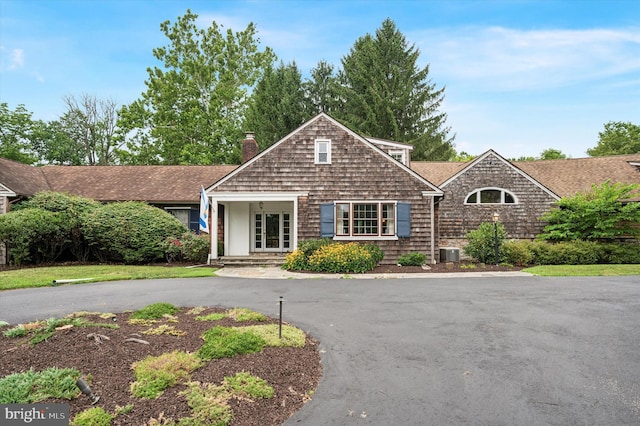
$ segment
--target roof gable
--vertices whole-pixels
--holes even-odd
[[[50,190],[50,187],[42,171],[43,168],[29,165],[2,158],[0,158],[0,183],[5,189],[8,196],[31,196],[38,192],[43,191]]]
[[[374,163],[379,166],[394,168],[396,174],[406,179],[411,179],[425,191],[441,194],[440,189],[414,171],[395,160],[376,145],[324,113],[320,113],[274,144],[207,189],[207,192],[227,192],[231,191],[246,192],[250,191],[254,192],[271,191],[275,188],[286,188],[293,191],[305,190],[305,184],[297,183],[295,176],[300,174],[301,168],[323,168],[314,166],[314,140],[320,138],[332,139],[332,164],[342,161],[362,161]],[[312,172],[307,171],[306,179],[313,179]],[[296,164],[291,155],[295,155]],[[315,183],[322,179],[315,179]],[[360,183],[367,184],[367,180]],[[372,175],[370,170],[368,176]]]
[[[555,199],[560,199],[559,195],[555,193],[546,186],[507,160],[491,149],[481,155],[470,161],[465,166],[439,185],[443,188],[469,171],[489,157],[493,157],[504,165],[512,169],[523,177]]]

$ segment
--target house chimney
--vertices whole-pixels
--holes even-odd
[[[258,153],[259,149],[257,141],[255,140],[255,136],[254,132],[246,132],[246,136],[242,143],[242,162],[243,164],[255,157]]]

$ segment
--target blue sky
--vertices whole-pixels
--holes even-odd
[[[491,148],[506,157],[537,156],[546,148],[555,148],[574,158],[586,156],[586,149],[595,146],[606,121],[629,121],[640,125],[640,0],[492,1],[452,0],[396,1],[313,1],[264,1],[82,0],[0,0],[0,102],[7,102],[11,109],[23,103],[35,119],[54,120],[65,112],[63,96],[87,94],[127,104],[138,98],[145,89],[146,69],[157,65],[151,49],[168,44],[158,26],[165,20],[174,21],[189,8],[200,17],[200,24],[207,27],[213,19],[226,28],[242,31],[250,21],[256,24],[262,45],[270,46],[283,62],[296,61],[304,76],[322,59],[337,66],[359,36],[375,32],[385,18],[390,17],[404,35],[420,49],[421,66],[429,65],[432,82],[446,90],[442,110],[448,114],[447,123],[456,134],[456,150],[478,155]]]

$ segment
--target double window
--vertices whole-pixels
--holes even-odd
[[[336,204],[336,236],[394,236],[396,231],[395,210],[395,203],[385,203],[381,202],[373,203],[340,202]]]
[[[472,192],[465,198],[465,204],[517,204],[517,199],[515,195],[509,191],[499,188],[483,188]]]

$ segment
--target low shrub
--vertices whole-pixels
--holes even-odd
[[[100,261],[115,261],[130,264],[150,263],[165,258],[164,243],[168,237],[178,238],[185,233],[185,227],[179,220],[170,214],[160,209],[141,202],[122,202],[102,205],[86,214],[84,227],[85,237]]]
[[[533,263],[540,265],[577,265],[596,264],[601,260],[602,256],[599,244],[596,242],[575,240],[570,242],[551,243],[535,241],[531,243],[531,248],[534,255]]]
[[[240,372],[232,376],[223,378],[223,386],[227,388],[235,397],[244,398],[254,398],[261,399],[273,397],[274,393],[273,387],[269,386],[266,380],[256,376],[252,376],[249,372]]]
[[[603,262],[613,264],[640,264],[640,244],[634,243],[608,243],[601,245],[603,259]]]
[[[298,250],[300,250],[306,258],[310,257],[315,251],[324,246],[332,244],[335,244],[331,239],[327,238],[321,239],[316,239],[301,241],[298,245]]]
[[[534,254],[531,248],[531,242],[524,240],[508,240],[510,241],[505,241],[501,248],[502,252],[501,258],[502,258],[504,262],[514,265],[523,266],[532,264],[534,258]]]
[[[481,224],[477,229],[467,233],[467,238],[468,244],[463,248],[463,252],[483,263],[497,263],[501,260],[495,258],[496,228],[497,225],[497,236],[499,251],[499,257],[502,252],[501,247],[506,237],[506,232],[503,225],[498,222],[496,226],[492,223],[486,222]]]
[[[303,251],[299,249],[297,249],[285,255],[285,260],[282,266],[283,269],[293,271],[297,271],[308,270],[308,260]]]
[[[0,379],[0,404],[11,404],[15,403],[26,404],[34,403],[47,399],[55,398],[71,400],[78,394],[78,389],[76,385],[76,381],[80,376],[80,372],[74,369],[68,368],[61,369],[54,367],[38,372],[31,370],[25,372],[12,374]]]
[[[190,373],[202,364],[201,360],[194,354],[176,351],[158,356],[149,356],[140,361],[135,362],[132,366],[137,381],[131,383],[131,391],[133,395],[137,397],[151,399],[156,398],[163,393],[164,390],[174,385],[179,381],[188,378]]]
[[[363,246],[356,243],[348,243],[346,244],[332,244],[322,246],[318,249],[308,258],[309,270],[316,272],[341,273],[363,273],[373,269],[378,264],[374,262],[373,255]]]
[[[172,315],[176,313],[179,309],[173,305],[169,303],[163,302],[158,302],[160,303],[151,304],[133,313],[130,317],[132,319],[156,319],[161,318],[166,315]]]
[[[376,244],[369,243],[364,245],[364,248],[371,254],[373,262],[377,265],[378,264],[384,259],[384,253],[380,247]]]
[[[77,414],[73,419],[70,424],[72,426],[110,426],[112,420],[116,417],[113,415],[108,413],[101,407],[94,407],[83,411]]]
[[[398,264],[402,266],[423,266],[426,262],[426,255],[422,253],[416,252],[411,253],[407,253],[402,255],[398,258]]]
[[[223,358],[230,358],[240,354],[253,353],[261,351],[265,345],[264,339],[250,332],[243,332],[232,328],[217,326],[206,331],[203,335],[204,343],[198,352],[198,356],[203,360],[207,360]]]

